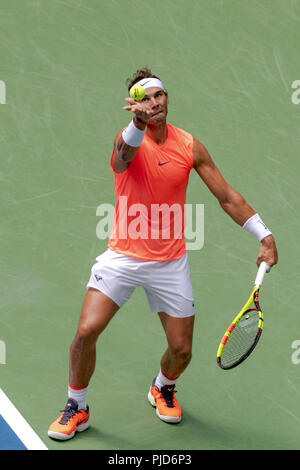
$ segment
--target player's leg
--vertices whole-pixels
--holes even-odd
[[[171,423],[177,423],[181,421],[182,413],[174,392],[176,381],[191,361],[192,353],[192,346],[194,322],[194,315],[182,318],[174,317],[163,312],[158,312],[165,331],[168,344],[167,349],[161,359],[161,368],[157,377],[154,379],[149,391],[148,398],[151,404],[156,407],[156,412],[161,420]]]
[[[107,296],[98,290],[89,288],[85,296],[83,303],[79,322],[76,334],[70,348],[70,363],[69,374],[68,401],[64,411],[56,421],[49,426],[48,435],[54,439],[65,440],[72,438],[76,431],[82,431],[88,428],[89,414],[89,410],[85,400],[88,385],[95,368],[96,354],[96,343],[99,336],[106,327],[119,308],[119,306]]]
[[[115,302],[97,289],[89,288],[84,299],[80,318],[76,334],[70,348],[69,384],[76,389],[81,389],[87,387],[95,368],[96,356],[96,343],[99,336],[104,330],[119,308]]]
[[[192,356],[192,346],[194,322],[194,315],[182,318],[173,317],[163,312],[159,312],[159,315],[166,334],[168,345],[167,349],[161,359],[161,370],[164,375],[169,378],[178,378],[188,365]]]
[[[180,258],[167,262],[154,263],[149,269],[148,284],[145,288],[151,312],[158,312],[162,324],[166,334],[168,346],[161,359],[161,367],[150,388],[148,398],[151,404],[156,407],[156,413],[163,420],[169,422],[181,422],[181,410],[175,397],[174,390],[176,381],[191,360],[194,322],[194,301],[187,254]]]

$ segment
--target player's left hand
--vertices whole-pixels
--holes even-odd
[[[259,266],[262,261],[264,261],[271,267],[276,264],[278,263],[278,254],[275,240],[273,236],[274,235],[269,235],[262,240],[258,255],[256,262],[257,266]]]

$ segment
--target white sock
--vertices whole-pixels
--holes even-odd
[[[172,379],[167,377],[162,373],[161,368],[155,380],[155,385],[160,391],[162,387],[166,385],[171,385],[175,384],[178,378],[179,377]]]
[[[78,404],[78,409],[82,409],[86,410],[87,407],[86,400],[87,387],[79,389],[74,388],[68,384],[68,398],[71,398],[75,400]]]

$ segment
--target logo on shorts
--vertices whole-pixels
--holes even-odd
[[[97,274],[94,275],[97,281],[99,281],[103,278]]]

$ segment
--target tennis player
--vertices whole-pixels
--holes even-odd
[[[168,423],[180,423],[182,412],[175,395],[175,385],[191,360],[194,319],[194,301],[184,235],[184,207],[189,174],[193,168],[216,198],[225,212],[238,224],[257,238],[260,243],[257,260],[257,266],[264,260],[270,267],[277,263],[277,251],[274,237],[260,217],[241,195],[226,182],[203,144],[189,133],[167,122],[169,97],[164,85],[147,67],[136,72],[128,82],[128,91],[136,83],[143,85],[146,91],[145,97],[139,102],[127,97],[123,109],[131,113],[132,117],[127,127],[119,131],[115,138],[111,159],[111,167],[114,173],[116,202],[114,222],[107,250],[99,256],[92,268],[76,334],[70,348],[68,399],[65,409],[56,421],[49,427],[48,434],[52,438],[63,440],[72,438],[76,432],[86,430],[89,424],[89,410],[86,400],[88,386],[95,367],[97,339],[117,312],[129,299],[136,286],[142,286],[145,290],[151,311],[158,313],[166,336],[168,346],[161,359],[160,365],[148,391],[148,398],[160,419]],[[168,214],[158,212],[157,207],[169,210]]]

